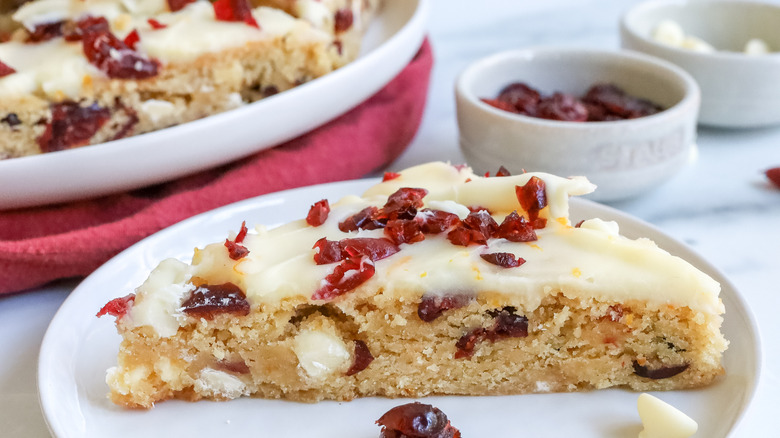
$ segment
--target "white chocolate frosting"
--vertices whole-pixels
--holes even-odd
[[[288,36],[309,41],[325,41],[330,38],[326,31],[314,27],[308,20],[295,18],[278,9],[263,7],[255,8],[252,13],[260,28],[241,22],[217,21],[212,4],[207,0],[198,0],[175,12],[169,12],[166,0],[36,0],[21,6],[13,18],[31,30],[38,25],[65,20],[78,20],[87,16],[106,17],[114,34],[121,39],[134,30],[138,32],[140,40],[136,47],[138,52],[163,64],[189,62],[205,54],[243,46],[249,43]],[[34,94],[57,100],[78,98],[82,94],[83,86],[89,84],[92,78],[106,78],[102,72],[90,64],[84,55],[81,41],[69,42],[60,37],[39,43],[0,42],[0,61],[17,71],[0,79],[0,97]],[[168,27],[155,30],[148,21],[149,17]]]
[[[324,237],[330,240],[358,237],[384,237],[383,230],[362,230],[346,233],[339,230],[338,223],[368,206],[382,207],[390,194],[402,187],[426,188],[429,192],[423,199],[425,207],[450,211],[462,217],[468,214],[468,206],[480,206],[488,209],[499,224],[512,210],[527,216],[520,206],[514,189],[535,176],[545,181],[548,206],[541,210],[540,216],[547,219],[546,227],[537,230],[538,240],[531,242],[511,242],[502,238],[490,238],[486,245],[456,246],[447,239],[446,233],[425,235],[424,241],[399,245],[400,251],[375,263],[376,273],[359,287],[334,300],[354,294],[372,294],[381,287],[384,295],[416,300],[423,293],[477,293],[486,291],[509,295],[527,311],[533,311],[548,294],[562,293],[573,299],[593,299],[606,302],[644,301],[653,306],[686,306],[697,312],[722,314],[724,308],[718,297],[720,287],[717,282],[685,261],[666,252],[647,239],[632,240],[619,235],[617,223],[591,219],[576,227],[571,224],[568,215],[568,197],[591,192],[595,187],[582,177],[568,179],[542,173],[527,173],[515,176],[486,178],[475,175],[469,168],[459,169],[444,163],[429,163],[401,171],[399,177],[373,186],[361,196],[348,196],[333,204],[327,220],[320,226],[310,226],[303,219],[269,230],[259,227],[243,241],[250,254],[238,261],[231,260],[222,241],[199,250],[187,275],[204,279],[213,284],[232,282],[244,290],[251,305],[272,304],[289,297],[303,297],[309,300],[338,263],[316,265],[313,259],[315,242]],[[506,251],[526,260],[525,264],[514,268],[505,268],[488,263],[479,255]],[[153,291],[147,287],[139,290],[132,316],[137,326],[136,311]],[[172,312],[169,321],[160,324],[168,334],[176,312]],[[306,216],[309,206],[301,206],[301,218]],[[171,269],[182,269],[180,265],[171,264]]]

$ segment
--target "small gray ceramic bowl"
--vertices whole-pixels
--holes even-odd
[[[634,52],[565,48],[536,48],[499,53],[473,63],[462,72],[456,83],[456,102],[461,148],[469,164],[478,172],[494,172],[502,165],[511,171],[541,171],[566,176],[584,175],[599,187],[590,198],[602,201],[613,201],[632,197],[662,184],[689,162],[695,151],[696,121],[700,100],[698,87],[693,79],[681,69],[667,62]],[[482,102],[480,98],[495,98],[503,87],[513,82],[524,82],[546,95],[559,91],[581,96],[595,83],[613,83],[631,95],[652,101],[666,109],[656,114],[636,119],[605,122],[566,122],[529,117],[501,110]]]
[[[748,1],[713,0],[709,1],[653,0],[638,5],[627,12],[621,19],[620,28],[622,46],[667,60],[683,68],[693,76],[700,86],[702,98],[699,124],[735,128],[761,127],[780,123],[780,5]],[[701,53],[660,43],[651,38],[655,29],[663,20],[671,20],[679,24],[686,34],[695,36],[715,47],[719,51],[708,53]],[[763,55],[747,55],[742,52],[746,42],[754,38],[761,38],[776,52]]]

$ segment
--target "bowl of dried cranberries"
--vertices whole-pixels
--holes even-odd
[[[672,62],[690,73],[701,88],[702,101],[699,124],[728,128],[753,128],[780,124],[780,86],[777,81],[780,76],[780,7],[777,3],[754,1],[714,0],[708,1],[652,0],[635,5],[622,16],[620,24],[621,45],[627,49],[634,50]]]
[[[700,100],[699,87],[689,74],[673,64],[637,52],[590,49],[546,47],[502,52],[477,61],[465,69],[456,80],[456,103],[461,149],[468,163],[479,172],[493,171],[501,166],[516,171],[541,171],[565,176],[584,175],[599,187],[590,198],[601,201],[614,201],[632,197],[656,187],[670,178],[687,164],[695,154],[696,123]]]

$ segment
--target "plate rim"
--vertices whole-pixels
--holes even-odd
[[[347,193],[360,193],[382,179],[366,178],[306,186],[262,195],[229,204],[188,218],[146,237],[113,257],[80,282],[62,303],[48,325],[40,346],[37,364],[37,378],[38,400],[45,423],[53,437],[68,437],[68,433],[52,421],[52,401],[43,394],[50,383],[46,363],[48,357],[55,357],[48,351],[53,348],[52,338],[56,337],[55,330],[62,319],[67,319],[70,308],[76,306],[82,294],[86,299],[100,291],[89,287],[95,278],[100,279],[104,271],[110,271],[125,258],[160,239],[166,239],[184,229],[195,227],[198,223],[207,224],[225,215],[233,216],[259,208],[264,204],[276,202],[287,203],[286,198],[300,194],[320,193],[324,190],[340,191],[342,197]],[[724,273],[687,244],[663,231],[653,224],[610,206],[583,198],[569,198],[571,210],[576,214],[580,208],[593,209],[599,214],[605,213],[607,220],[618,220],[623,235],[623,221],[627,221],[631,227],[637,226],[653,232],[652,239],[663,249],[675,255],[671,250],[657,241],[659,240],[685,250],[685,260],[712,277],[721,284],[721,300],[724,290],[728,290],[728,298],[738,304],[739,312],[755,346],[749,385],[744,386],[745,392],[738,415],[731,421],[727,436],[734,436],[754,400],[760,380],[764,361],[760,331],[753,311],[735,285]]]
[[[409,16],[394,33],[384,38],[374,47],[343,67],[278,95],[247,104],[237,108],[181,124],[121,139],[89,146],[42,154],[0,160],[0,186],[6,187],[0,191],[0,211],[19,208],[50,205],[56,203],[92,198],[170,180],[228,163],[245,156],[275,147],[319,127],[351,110],[385,86],[405,67],[423,43],[431,0],[406,0],[390,11],[409,11]],[[362,92],[360,99],[353,99],[326,114],[319,113],[316,118],[301,119],[302,129],[273,136],[271,141],[256,142],[264,145],[229,149],[218,159],[205,160],[192,153],[183,160],[186,164],[165,173],[158,170],[153,176],[143,175],[140,171],[124,177],[119,181],[106,181],[94,174],[76,184],[65,179],[84,167],[83,162],[102,162],[121,169],[123,158],[150,150],[149,142],[154,145],[177,142],[180,137],[215,130],[222,124],[251,116],[267,107],[269,103],[277,110],[289,101],[298,99],[300,95],[314,92],[321,94],[334,83],[338,84],[377,63],[390,58],[402,60],[394,63],[394,67],[384,72],[384,77]],[[48,173],[56,173],[58,190],[52,191],[54,180],[41,186],[27,184],[28,188],[21,193],[6,189],[40,169],[46,169]],[[389,6],[385,4],[377,15],[387,14]],[[99,180],[104,184],[87,184]]]

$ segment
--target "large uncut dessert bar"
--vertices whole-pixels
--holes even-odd
[[[502,169],[495,177],[478,177],[469,168],[432,162],[391,175],[361,195],[300,206],[300,219],[274,229],[240,227],[225,240],[195,250],[191,263],[165,259],[133,294],[110,301],[99,314],[114,314],[122,338],[117,365],[106,374],[112,401],[123,406],[148,408],[165,399],[227,399],[249,396],[305,401],[344,400],[367,396],[418,397],[435,394],[483,395],[592,390],[616,386],[639,390],[667,390],[705,386],[724,372],[720,362],[728,343],[720,332],[723,310],[717,282],[685,261],[658,248],[651,240],[621,237],[616,223],[593,218],[574,224],[569,220],[569,196],[590,193],[595,187],[581,176],[568,179],[538,172],[510,176]]]
[[[0,44],[0,159],[32,155],[100,143],[184,123],[241,106],[284,91],[337,69],[357,57],[362,36],[380,0],[127,0],[35,0],[21,6],[12,16],[18,28]]]

